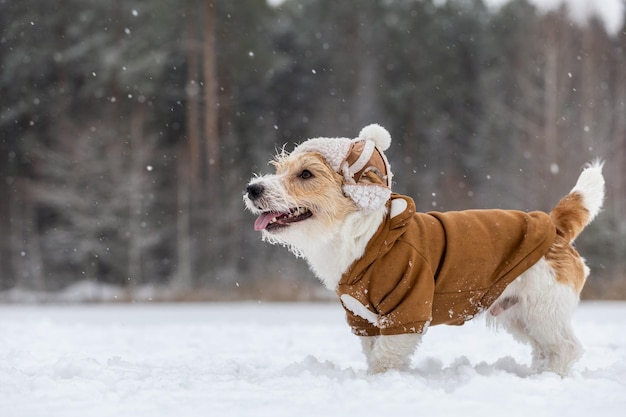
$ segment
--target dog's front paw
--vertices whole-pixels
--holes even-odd
[[[390,360],[386,359],[380,360],[368,360],[368,374],[374,375],[384,373],[391,370],[401,371],[405,371],[409,370],[410,360],[407,359],[403,360]]]
[[[414,351],[418,343],[421,336],[414,334],[406,334],[404,335],[382,336],[377,339],[367,357],[368,367],[368,373],[373,374],[377,374],[386,372],[390,370],[405,371],[409,369],[411,355]]]

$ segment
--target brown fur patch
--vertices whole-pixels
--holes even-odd
[[[555,272],[556,276],[556,281],[562,284],[571,286],[579,295],[582,290],[586,279],[584,263],[576,249],[566,239],[559,235],[557,235],[555,240],[545,257],[546,261],[551,265]]]
[[[574,192],[564,197],[551,212],[550,215],[556,227],[558,235],[562,236],[567,242],[573,241],[584,228],[589,220],[589,211],[584,207],[583,196],[578,192]]]
[[[276,168],[276,174],[280,177],[290,199],[295,206],[308,208],[320,220],[329,225],[336,221],[344,219],[347,214],[356,210],[354,203],[348,198],[344,196],[342,188],[343,177],[332,169],[319,153],[300,153],[278,157],[273,163]],[[302,178],[301,173],[306,170],[312,174],[311,178]]]
[[[579,295],[582,290],[586,279],[584,262],[577,251],[570,243],[577,237],[587,224],[589,219],[589,212],[584,206],[583,196],[578,192],[573,192],[564,197],[551,212],[550,215],[554,223],[557,230],[557,236],[549,251],[545,256],[547,262],[551,265],[555,272],[557,282],[571,286]]]

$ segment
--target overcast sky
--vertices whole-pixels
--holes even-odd
[[[527,0],[536,5],[538,9],[545,11],[554,10],[564,3],[568,5],[569,12],[572,19],[579,24],[585,24],[590,16],[596,16],[603,22],[608,33],[615,36],[622,27],[624,15],[624,0]],[[497,8],[510,0],[484,0],[486,4]],[[285,0],[267,0],[270,5],[280,5]],[[443,3],[447,0],[435,0]]]
[[[613,35],[617,34],[622,27],[624,15],[624,0],[527,0],[539,9],[543,11],[553,10],[559,7],[563,4],[567,4],[570,16],[577,24],[585,24],[590,16],[596,16],[603,22],[608,33]],[[510,0],[484,0],[486,4],[497,7],[508,2]]]

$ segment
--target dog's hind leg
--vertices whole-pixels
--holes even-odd
[[[411,357],[421,340],[422,334],[400,334],[398,335],[388,335],[376,337],[367,357],[368,367],[368,371],[373,374],[380,373],[393,369],[401,371],[409,369]],[[362,342],[365,352],[365,344],[368,342]]]
[[[568,372],[572,365],[582,352],[581,346],[573,331],[571,324],[571,316],[578,301],[578,296],[572,287],[555,281],[553,268],[543,259],[523,274],[506,289],[501,298],[515,296],[519,301],[508,309],[497,314],[488,316],[489,320],[504,328],[520,341],[530,344],[533,350],[533,356],[532,367],[538,371],[551,371],[563,376]]]
[[[505,314],[501,314],[500,310],[496,310],[496,314],[491,314],[493,315],[487,318],[490,324],[497,328],[503,328],[519,342],[530,345],[532,349],[532,369],[538,369],[542,366],[538,366],[545,361],[545,354],[542,347],[534,337],[530,333],[528,330],[528,325],[521,314],[521,304],[512,309]]]
[[[573,363],[582,355],[582,347],[574,333],[570,322],[572,311],[569,305],[563,305],[564,301],[568,304],[564,298],[569,296],[574,299],[569,301],[575,303],[576,298],[571,290],[571,295],[565,294],[559,295],[547,309],[541,309],[539,315],[532,311],[526,312],[526,325],[529,337],[533,339],[533,368],[539,371],[551,371],[563,376],[567,374]],[[569,290],[567,287],[560,290]]]

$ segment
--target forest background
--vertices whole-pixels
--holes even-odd
[[[355,137],[362,126],[375,122],[387,127],[393,138],[389,156],[395,175],[394,190],[413,196],[420,211],[478,208],[550,209],[572,186],[585,163],[599,157],[606,161],[607,197],[604,211],[576,242],[593,271],[582,297],[626,299],[626,33],[621,15],[619,27],[611,27],[593,14],[581,22],[565,4],[545,11],[526,0],[513,0],[492,8],[478,0],[285,1],[273,6],[262,0],[111,1],[73,0],[58,2],[0,0],[0,301],[50,300],[54,293],[83,286],[92,300],[106,299],[106,288],[118,288],[113,299],[221,300],[244,299],[275,300],[318,299],[334,295],[324,290],[304,263],[281,248],[262,243],[252,226],[254,217],[243,210],[242,193],[254,172],[271,172],[267,162],[285,144],[287,150],[307,138],[321,136]]]

